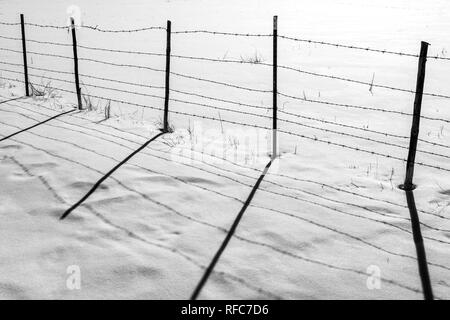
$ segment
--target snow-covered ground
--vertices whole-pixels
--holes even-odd
[[[271,130],[234,125],[228,121],[270,128],[271,94],[248,91],[172,76],[172,89],[263,107],[238,106],[172,91],[172,98],[268,116],[258,117],[171,101],[170,110],[224,120],[215,121],[171,113],[170,121],[176,132],[158,138],[112,175],[84,204],[63,221],[58,220],[65,210],[80,199],[104,173],[158,132],[162,111],[111,102],[111,118],[103,121],[104,100],[92,99],[99,110],[69,113],[0,143],[0,298],[135,298],[182,299],[189,298],[269,159]],[[326,299],[419,299],[423,297],[406,197],[396,186],[404,181],[405,162],[318,142],[315,138],[406,159],[411,120],[409,116],[298,101],[279,96],[280,116],[279,128],[311,139],[279,133],[280,157],[273,164],[199,298]],[[149,26],[163,26],[171,18],[174,30],[203,30],[271,34],[273,14],[279,15],[279,34],[283,35],[414,53],[418,53],[421,40],[431,43],[428,54],[446,57],[450,44],[448,36],[450,5],[447,1],[281,1],[118,1],[0,1],[0,21],[16,22],[21,12],[29,23],[66,25],[68,6],[75,4],[81,9],[83,24],[108,29],[131,29]],[[440,145],[419,142],[419,150],[445,155],[439,156],[418,152],[416,160],[445,170],[416,165],[414,194],[419,213],[433,290],[436,298],[450,299],[450,185],[448,181],[450,135],[448,122],[422,120],[420,138]],[[417,58],[335,48],[279,39],[279,64],[310,71],[407,89],[415,89]],[[411,113],[413,104],[413,94],[279,70],[279,91],[290,95]],[[271,37],[227,37],[205,34],[173,34],[172,54],[225,59],[250,59],[256,56],[271,64]],[[50,85],[63,89],[45,98],[26,98],[0,104],[0,136],[6,136],[73,107],[74,96],[63,91],[75,89],[72,83],[52,81]],[[272,90],[272,69],[266,66],[172,59],[173,72],[264,90]],[[81,28],[77,32],[80,45],[124,50],[165,52],[165,32],[156,30],[134,33],[105,33]],[[80,74],[157,86],[164,86],[164,73],[80,61]],[[161,108],[164,100],[87,86],[94,85],[163,96],[163,90],[130,86],[81,76],[84,93]],[[5,78],[22,79],[21,66],[2,66],[1,62],[22,64],[20,53],[0,51],[0,102],[23,95],[23,84]],[[164,69],[164,58],[79,49],[80,57]],[[449,60],[428,60],[425,91],[449,95]],[[27,27],[27,39],[71,44],[71,36],[67,31]],[[449,99],[424,96],[422,115],[450,120]],[[29,66],[71,72],[74,65],[68,60],[29,54]],[[70,56],[72,48],[27,42],[28,51]],[[32,82],[46,84],[45,76],[73,81],[72,75],[30,70]],[[69,290],[67,283],[69,266],[78,266],[81,272],[81,290]],[[0,36],[20,37],[19,26],[1,26]],[[0,38],[0,47],[21,50],[20,42]],[[373,131],[390,133],[399,137],[379,135]],[[379,271],[382,286],[375,285]],[[333,122],[359,128],[341,127]],[[390,146],[375,140],[401,146]]]

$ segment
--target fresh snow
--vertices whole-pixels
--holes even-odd
[[[220,119],[224,122],[172,114],[169,119],[176,130],[157,139],[104,182],[101,187],[65,220],[58,220],[65,210],[80,199],[102,175],[158,132],[163,112],[112,102],[111,119],[103,121],[102,108],[107,101],[94,99],[101,110],[74,112],[0,142],[0,299],[87,299],[188,299],[224,238],[269,158],[271,130],[232,125],[225,120],[270,128],[271,119],[170,102],[170,110]],[[406,163],[280,133],[280,152],[243,217],[233,237],[201,293],[204,299],[423,299],[409,212],[404,192],[397,188],[404,178]],[[421,40],[431,43],[429,54],[447,57],[450,4],[446,1],[292,1],[200,1],[91,0],[77,2],[84,24],[114,30],[164,25],[171,18],[174,30],[206,30],[271,34],[272,15],[279,15],[279,34],[418,54]],[[387,137],[369,132],[336,126],[332,122],[409,137],[411,117],[296,101],[279,96],[279,110],[328,121],[323,122],[279,114],[280,118],[312,126],[401,145],[404,149],[279,121],[279,129],[406,159],[409,139]],[[279,64],[354,79],[408,89],[415,89],[417,59],[279,40]],[[439,299],[450,299],[450,186],[447,171],[416,165],[414,180],[419,187],[414,191],[434,294]],[[414,94],[345,82],[279,70],[279,92],[308,98],[412,113]],[[172,36],[172,54],[234,59],[261,57],[265,63],[271,63],[271,38],[239,38],[200,34]],[[0,136],[6,136],[73,107],[76,98],[61,90],[43,98],[25,98],[0,104]],[[247,87],[272,90],[271,68],[259,65],[224,64],[172,58],[172,71]],[[171,92],[172,98],[271,116],[271,93],[250,92],[171,76],[171,88],[264,107],[258,110]],[[136,33],[104,33],[82,29],[77,30],[79,45],[164,53],[165,33],[159,30]],[[0,1],[0,21],[18,21],[19,12],[31,23],[66,25],[69,1],[16,1]],[[163,87],[164,73],[80,62],[80,74]],[[158,95],[165,93],[160,89],[141,88],[82,77],[82,92],[162,108],[163,100],[84,86],[88,84]],[[81,57],[164,69],[164,58],[78,49]],[[426,92],[448,94],[450,61],[427,61]],[[22,79],[22,68],[1,65],[20,74],[0,70],[0,102],[23,95],[23,84],[1,78]],[[450,147],[449,123],[421,120],[421,138]],[[422,115],[450,120],[448,99],[424,96]],[[27,39],[71,43],[68,31],[27,27]],[[72,72],[72,61],[29,54],[29,66]],[[71,47],[57,47],[27,42],[28,51],[72,56]],[[449,169],[448,158],[418,153],[417,161]],[[41,75],[73,81],[71,75],[30,70],[32,82],[46,83]],[[81,271],[81,289],[70,290],[70,271],[75,265]],[[20,54],[0,51],[0,62],[22,63]],[[448,148],[419,143],[419,149],[450,156]],[[19,26],[1,26],[0,36],[20,37]],[[0,47],[21,50],[21,43],[0,38]],[[53,86],[72,91],[75,84],[52,81]],[[375,284],[379,271],[381,286]]]

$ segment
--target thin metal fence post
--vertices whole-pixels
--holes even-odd
[[[24,15],[20,13],[21,25],[22,43],[23,51],[23,55],[24,73],[25,91],[26,97],[30,96],[29,89],[28,69],[27,58],[26,41],[25,34],[25,30]]]
[[[412,124],[410,138],[409,150],[407,162],[406,167],[406,175],[404,183],[399,187],[404,190],[414,190],[416,186],[413,184],[414,166],[419,132],[421,112],[421,107],[422,101],[426,67],[427,53],[429,44],[422,41],[421,43],[421,47],[418,66],[418,71],[415,95],[414,107]]]
[[[167,34],[166,55],[166,59],[165,82],[165,94],[164,111],[163,128],[163,132],[168,132],[169,130],[168,119],[169,99],[170,87],[169,88],[170,82],[170,66],[171,44],[171,22],[169,19],[167,22],[167,30],[166,28]]]
[[[78,105],[78,109],[81,110],[82,108],[81,90],[80,85],[79,79],[78,64],[77,44],[76,31],[75,27],[74,18],[71,18],[71,28],[73,44],[73,48],[74,66],[75,82],[76,86],[76,90]]]
[[[277,84],[277,36],[278,38],[277,31],[278,27],[277,26],[278,17],[274,15],[273,20],[273,134],[272,136],[273,142],[272,159],[275,159],[277,156],[277,147],[278,149],[277,140]]]

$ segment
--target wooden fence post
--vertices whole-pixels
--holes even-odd
[[[74,18],[71,18],[71,27],[73,44],[73,48],[74,66],[75,81],[76,87],[76,91],[78,103],[78,109],[81,110],[82,108],[81,90],[79,80],[78,64],[77,45],[76,32],[75,27]]]
[[[20,13],[21,25],[22,42],[23,52],[23,58],[24,70],[25,92],[27,97],[30,96],[29,89],[28,69],[27,62],[26,40],[25,35],[25,30],[24,15]]]
[[[167,32],[166,55],[166,60],[165,83],[165,94],[164,113],[163,128],[163,132],[168,132],[169,130],[168,119],[169,99],[170,87],[169,88],[170,80],[170,66],[171,44],[171,22],[169,19],[167,22]]]
[[[277,23],[278,17],[274,15],[273,20],[273,136],[272,134],[273,144],[272,159],[275,159],[277,155],[277,147],[278,149],[277,142]]]
[[[421,43],[421,47],[418,66],[418,71],[415,95],[414,107],[412,124],[410,137],[409,152],[406,167],[406,175],[404,183],[399,187],[404,190],[414,190],[416,186],[413,183],[414,166],[417,146],[419,132],[421,112],[421,108],[425,76],[426,64],[428,48],[429,44],[422,41]]]

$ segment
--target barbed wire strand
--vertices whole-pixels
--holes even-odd
[[[280,113],[299,118],[304,119],[310,120],[343,127],[358,130],[364,131],[389,137],[399,138],[404,139],[410,139],[410,136],[404,136],[390,133],[373,130],[366,128],[358,127],[337,122],[329,121],[322,119],[311,117],[306,116],[282,110],[278,110]],[[434,146],[438,146],[446,148],[450,148],[450,146],[438,143],[423,139],[419,138],[418,140],[427,144],[433,145]]]
[[[408,147],[392,143],[382,141],[366,137],[359,136],[343,132],[321,128],[316,127],[300,123],[285,119],[279,118],[280,121],[314,129],[326,132],[347,136],[354,138],[361,139],[386,145],[390,146],[404,149],[408,149]],[[230,109],[197,102],[183,100],[172,98],[168,100],[175,102],[186,104],[199,106],[204,107],[211,109],[240,114],[258,117],[266,119],[272,119],[271,117],[266,115],[256,114],[244,111]],[[96,88],[118,92],[131,94],[161,99],[164,100],[165,96],[161,96],[133,91],[126,90],[107,87],[91,84],[83,83],[84,86]],[[450,156],[445,155],[423,150],[416,150],[419,152],[427,154],[446,158],[450,158]],[[74,82],[70,81],[56,78],[44,76],[42,78],[51,80],[64,82],[72,84]],[[39,76],[31,74],[30,76],[40,77]],[[10,70],[2,70],[7,71],[13,72]],[[332,124],[338,125],[340,124],[333,123]],[[384,133],[377,132],[377,133],[384,134]],[[340,126],[348,127],[344,125]]]
[[[374,142],[381,144],[404,149],[409,149],[408,147],[392,143],[369,138],[338,131],[321,128],[303,124],[285,119],[280,118],[279,121],[293,124],[317,130],[326,132],[350,137],[369,141]],[[233,113],[248,115],[254,116],[266,119],[272,119],[272,117],[263,115],[246,112],[238,110],[229,109],[205,104],[171,98],[168,100],[172,101],[187,104],[200,106]],[[422,153],[445,158],[450,158],[450,156],[423,150],[416,150]],[[164,99],[164,96],[159,98]]]
[[[385,54],[389,54],[402,56],[413,57],[417,58],[420,55],[403,52],[381,49],[352,45],[307,39],[282,35],[278,35],[278,38],[297,42],[301,42],[320,45],[336,47],[337,48],[343,48],[368,52],[373,52]],[[205,34],[229,36],[248,37],[272,37],[273,34],[238,33],[206,30],[181,30],[177,31],[173,31],[172,34]],[[154,26],[131,29],[118,29],[120,30],[103,29],[98,26],[82,25],[78,27],[95,31],[107,33],[129,33],[153,30],[166,30],[166,28],[161,26]],[[66,29],[70,29],[70,26],[65,26],[47,25],[32,23],[25,23],[25,25],[43,28]],[[437,56],[426,56],[430,59],[441,60],[450,60],[448,57],[442,57],[435,55]],[[7,25],[11,26],[20,25],[18,22],[14,23],[0,22],[1,25]]]
[[[141,69],[154,71],[159,72],[164,72],[165,74],[165,70],[146,66],[131,64],[127,64],[115,63],[113,62],[100,60],[88,58],[80,58],[77,60],[82,61],[91,62],[96,63],[114,66],[119,67],[125,67]]]
[[[72,44],[57,42],[53,42],[36,40],[27,38],[26,41],[29,42],[43,44],[59,46],[71,47],[73,46]],[[12,37],[0,35],[0,38],[9,40],[22,41],[22,38]]]
[[[247,64],[256,65],[265,65],[260,61],[252,61],[249,59],[241,58],[240,60],[234,59],[225,59],[205,57],[191,56],[185,55],[171,54],[170,57],[174,58],[203,61],[225,63]],[[165,57],[167,53],[162,53],[143,51],[124,50],[99,47],[88,46],[82,45],[78,45],[79,48],[82,48],[87,50],[100,51],[115,53],[134,54],[141,55],[156,56]],[[269,64],[266,65],[269,66]]]
[[[390,155],[368,150],[363,149],[329,141],[319,139],[316,137],[310,137],[296,133],[288,131],[278,129],[278,133],[279,132],[300,137],[306,139],[320,142],[336,146],[353,150],[370,154],[384,157],[404,162],[408,161],[405,159]],[[239,125],[244,125],[253,127],[258,128],[272,130],[271,128],[261,126],[257,125],[250,125],[228,120],[217,118],[205,116],[201,116],[184,112],[178,111],[169,110],[169,113],[195,117],[204,119],[217,121],[229,123]],[[450,171],[450,169],[445,168],[428,164],[421,162],[416,162],[417,165],[419,165],[439,170],[446,171]]]
[[[264,107],[246,104],[237,103],[229,100],[219,99],[193,93],[188,93],[180,90],[176,90],[172,89],[172,91],[177,92],[184,94],[191,95],[213,100],[247,106],[254,108],[268,109]],[[390,136],[403,138],[407,138],[409,137],[394,135],[382,132],[377,132],[373,130],[364,129],[322,120],[319,120],[325,123],[347,127],[355,129],[362,130],[385,135]],[[126,84],[137,85],[139,86],[139,84],[132,83],[123,81],[115,80],[87,75],[81,75],[83,76],[94,79],[109,81]],[[334,103],[330,103],[322,101],[307,99],[279,93],[281,95],[287,97],[305,101],[322,103],[338,105]],[[378,109],[358,106],[342,105],[348,107],[355,107],[386,112],[391,112],[398,113],[406,115],[411,115],[406,113],[395,111],[383,109]],[[420,139],[422,142],[436,146],[440,146],[445,148],[449,148],[449,146],[425,140],[426,139]],[[30,69],[43,70],[53,72],[58,72],[54,70],[40,68],[30,67]],[[154,88],[162,89],[165,87],[159,86],[142,85],[140,86]],[[438,119],[427,117],[423,117],[429,119],[434,120],[447,121],[444,119]],[[150,70],[156,71],[163,72],[163,70],[159,69],[150,68]],[[95,62],[110,64],[109,62],[105,62],[96,60],[92,60]],[[302,117],[298,115],[286,112],[284,113],[298,117]],[[131,66],[129,65],[117,64],[113,63],[113,65],[120,66]],[[136,67],[149,68],[144,66],[130,65]],[[316,119],[302,116],[304,118],[319,121]],[[74,73],[59,71],[61,73],[70,74]],[[129,91],[123,91],[121,92],[134,93]],[[12,65],[21,66],[18,64],[10,64]],[[90,61],[93,59],[85,59]],[[228,85],[224,83],[220,83],[220,84]],[[249,88],[244,88],[247,89],[254,90]],[[210,81],[205,79],[201,80]],[[52,80],[58,80],[57,78]]]
[[[40,71],[49,72],[60,74],[74,75],[74,72],[64,71],[60,70],[56,70],[44,68],[36,67],[32,66],[28,66],[28,69]],[[23,68],[23,64],[21,64],[6,62],[0,61],[0,65],[1,64],[12,66],[19,67]],[[23,72],[24,71],[20,72],[23,73]],[[7,71],[9,70],[4,70]]]
[[[85,25],[76,26],[76,28],[82,28],[100,32],[109,33],[131,33],[144,31],[157,30],[166,30],[166,28],[161,26],[153,26],[131,29],[120,29],[116,30],[110,29],[104,29],[97,26]],[[59,25],[41,24],[26,22],[25,21],[25,25],[33,27],[46,28],[57,29],[61,30],[62,29],[69,29],[72,27],[69,25]],[[0,25],[12,25],[10,26],[22,24],[18,22],[16,23],[0,22]]]
[[[97,51],[116,53],[131,54],[154,56],[165,57],[167,53],[162,53],[143,51],[124,50],[89,46],[77,44],[77,48],[80,48],[88,50]],[[241,58],[241,60],[231,59],[222,59],[206,57],[189,56],[183,55],[171,54],[172,58],[195,60],[213,62],[232,63],[245,64],[249,64],[256,65],[261,63],[259,62],[254,62]],[[71,48],[72,44],[57,42],[41,41],[27,38],[26,41],[31,42],[42,44],[54,45],[59,46],[67,46]],[[22,39],[13,37],[3,36],[0,35],[0,38],[11,40],[22,41]]]
[[[139,28],[133,29],[123,29],[115,30],[107,29],[103,29],[97,26],[83,25],[79,26],[82,28],[100,32],[107,33],[130,33],[146,31],[155,30],[166,30],[166,27],[158,26],[152,26]]]
[[[278,35],[279,38],[299,42],[303,42],[307,43],[334,47],[365,51],[368,52],[373,52],[385,54],[397,55],[402,56],[413,57],[417,58],[421,55],[395,51],[381,49],[377,49],[368,47],[363,47],[352,45],[348,45],[337,43],[333,43],[329,42],[306,39],[299,38],[281,35]],[[450,58],[446,57],[432,56],[427,56],[428,59],[445,60],[450,60]]]
[[[186,104],[199,106],[211,109],[223,111],[230,112],[258,117],[266,119],[272,119],[272,117],[270,116],[252,113],[244,111],[237,110],[226,108],[211,105],[207,104],[190,101],[182,100],[174,98],[169,98],[169,101],[181,103]],[[113,91],[138,95],[148,97],[156,98],[164,100],[165,98],[164,96],[160,96],[152,94],[138,92],[101,86],[91,84],[83,83],[84,86],[96,88]],[[53,80],[67,82],[72,83],[74,82],[53,78],[45,77],[45,78]]]
[[[316,137],[311,137],[296,133],[288,131],[278,129],[278,132],[284,133],[286,134],[295,136],[310,140],[319,142],[344,148],[356,151],[374,155],[383,157],[400,161],[405,162],[408,160],[402,158],[390,155],[368,150],[363,149],[356,147],[350,146],[343,144],[325,140],[322,140]],[[445,168],[428,164],[421,162],[414,162],[418,165],[444,171],[450,172],[450,169]]]
[[[392,113],[402,115],[412,116],[412,114],[410,113],[394,110],[361,106],[357,105],[343,104],[319,100],[311,99],[290,95],[280,92],[277,93],[284,97],[302,101],[342,107],[359,109],[379,112]],[[191,95],[213,100],[256,108],[268,109],[265,107],[255,105],[245,104],[224,99],[220,99],[203,95],[192,93],[190,93],[180,90],[171,89],[172,91],[184,94]],[[252,88],[236,86],[229,84],[208,79],[194,77],[183,74],[175,74],[178,76],[186,77],[201,81],[212,82],[216,84],[226,85],[252,91],[272,92],[269,90],[260,90]],[[94,59],[90,59],[86,61],[101,63],[121,67],[129,67],[149,69],[153,71],[162,72],[166,72],[161,69],[150,68],[145,66],[124,64],[119,64],[96,60]],[[152,86],[107,78],[103,78],[80,73],[80,75],[91,78],[101,80],[114,82],[136,86],[155,88]],[[70,72],[34,67],[31,66],[28,68],[43,71],[67,74],[74,74]],[[430,120],[447,122],[450,123],[450,120],[441,119],[432,117],[422,116],[422,118]],[[23,65],[4,62],[0,61],[0,64],[12,65],[21,67]],[[157,88],[163,88],[161,85]]]
[[[412,114],[404,112],[392,110],[360,106],[345,104],[339,104],[335,103],[297,97],[279,92],[279,94],[285,97],[304,101],[344,107],[353,108],[383,112],[394,113],[402,115],[412,115]],[[203,78],[182,74],[172,72],[174,75],[186,78],[213,83],[250,91],[263,92],[272,92],[269,90],[262,90],[234,85]],[[165,70],[143,66],[138,65],[124,64],[119,64],[111,62],[102,61],[94,59],[84,58],[80,58],[80,60],[85,61],[99,63],[121,67],[130,67],[150,70],[160,72],[165,72]],[[30,52],[30,53],[39,55],[55,57],[67,59],[73,59],[70,57],[58,55],[34,52]],[[422,118],[435,121],[441,121],[445,122],[450,123],[450,120],[436,118],[425,116],[421,116]],[[23,53],[18,50],[14,50],[10,49],[0,48],[0,50],[10,51],[17,53]],[[100,80],[114,81],[110,79],[103,78]],[[94,78],[96,77],[85,75],[86,77],[90,77]],[[123,81],[122,83],[127,84],[132,84]],[[46,70],[52,72],[54,71]]]
[[[161,111],[164,109],[136,103],[129,101],[122,100],[106,97],[90,94],[89,93],[89,97],[90,97],[107,101],[117,102],[118,103],[131,105]],[[48,86],[50,85],[39,84],[31,82],[28,82],[31,84],[37,86],[44,87],[64,92],[74,94],[76,94],[76,92],[58,87]],[[2,76],[4,79],[17,82],[24,83],[24,80],[15,79]],[[62,81],[65,82],[67,81]]]
[[[289,123],[300,126],[321,131],[335,134],[345,136],[377,143],[393,147],[409,150],[408,146],[404,146],[388,142],[378,140],[370,138],[343,132],[317,127],[301,123],[295,122],[290,120],[279,118],[278,120],[282,122]],[[450,159],[450,156],[423,150],[417,150],[417,152]]]
[[[140,87],[156,89],[165,89],[165,87],[163,86],[159,86],[146,84],[142,84],[131,82],[114,79],[99,77],[86,74],[82,73],[79,73],[79,76],[93,79],[98,80],[107,81],[115,83],[130,85]],[[43,68],[38,67],[28,66],[29,69],[34,70],[54,73],[59,74],[74,75],[74,72],[70,72],[66,71]],[[23,65],[21,64],[9,63],[0,61],[0,64],[3,64],[12,66],[23,67]],[[40,76],[34,75],[38,78]],[[9,70],[4,70],[7,71]]]
[[[297,68],[282,65],[278,65],[279,68],[315,76],[322,77],[355,83],[369,86],[398,91],[412,93],[416,93],[416,91],[408,89],[399,88],[380,84],[376,84],[353,79],[335,76],[334,75],[324,74],[302,70]],[[204,57],[200,57],[180,55],[171,55],[171,57],[194,60],[208,61],[212,62],[231,63],[243,64],[260,65],[265,66],[272,67],[273,65],[269,63],[248,61],[244,59],[239,60],[227,59],[219,59]],[[134,51],[128,51],[108,49],[103,48],[85,47],[94,50],[99,50],[112,52],[116,52],[138,54],[143,54],[157,56],[165,56],[165,54],[161,53],[140,52]],[[450,96],[441,94],[431,93],[424,92],[423,95],[450,99]]]
[[[310,128],[323,131],[366,140],[391,146],[407,149],[407,147],[391,143],[365,137],[358,136],[351,134],[315,127],[285,119],[280,119],[280,121]],[[366,131],[383,135],[410,139],[406,136],[393,135],[388,133],[371,130],[347,125],[328,121],[310,117],[307,117],[281,110],[280,112],[289,115],[306,119],[348,128]],[[188,104],[195,105],[218,110],[237,113],[270,119],[271,117],[263,115],[214,106],[206,104],[183,100],[171,98],[170,101]],[[90,84],[84,84],[85,86],[120,92],[161,99],[165,99],[164,97],[151,94],[141,93],[139,92],[113,88]],[[72,84],[72,81],[65,80],[51,77],[34,75],[30,73],[30,76],[41,77],[41,78],[64,82]],[[420,152],[441,157],[450,158],[449,156],[423,150],[417,150]],[[434,145],[438,145],[438,144],[430,141],[422,140],[422,142],[428,143]],[[21,72],[3,69],[3,71],[11,72],[21,74]],[[162,89],[164,87],[157,87],[158,89]],[[449,147],[444,145],[440,145],[444,147]]]
[[[279,129],[276,131],[290,135],[296,136],[301,138],[319,142],[348,149],[373,155],[380,156],[390,159],[406,162],[406,159],[390,155],[346,145],[344,144],[320,139],[316,137],[312,137],[306,136],[301,134]],[[211,120],[221,122],[250,127],[263,129],[272,130],[271,128],[255,124],[251,124],[243,123],[225,119],[218,118],[207,116],[188,113],[180,111],[169,110],[169,113],[181,115],[194,117],[207,120]],[[91,97],[100,99],[108,101],[109,100],[115,102],[149,108],[157,110],[162,111],[163,109],[140,104],[134,103],[127,101],[115,99],[94,95],[90,95]],[[446,171],[450,172],[450,169],[445,168],[438,166],[432,165],[422,162],[416,162],[417,165],[423,166],[442,171]],[[49,88],[62,91],[71,93],[76,95],[76,92],[67,90],[60,88],[46,86]],[[21,80],[3,77],[5,79],[9,80],[23,83],[25,81]],[[46,87],[42,84],[31,83],[34,85]]]
[[[404,92],[412,93],[416,93],[416,91],[408,89],[399,88],[391,86],[371,83],[359,80],[331,75],[327,74],[322,74],[315,72],[307,71],[292,67],[283,65],[278,65],[279,68],[292,71],[306,74],[319,77],[323,77],[338,80],[364,85],[386,89]],[[171,57],[185,59],[205,61],[213,62],[228,63],[244,64],[259,65],[263,66],[272,67],[273,65],[269,63],[265,63],[260,61],[256,62],[248,60],[243,59],[239,60],[233,59],[219,59],[206,57],[202,57],[179,55],[171,55]],[[156,56],[165,56],[165,54],[161,53],[144,52],[134,51],[128,51],[111,49],[91,47],[81,46],[87,49],[114,52],[126,53],[135,54],[141,54]],[[444,98],[450,99],[450,96],[446,95],[433,93],[423,92],[423,96],[424,95],[435,97]]]
[[[44,28],[59,29],[57,30],[67,29],[67,30],[71,27],[67,25],[63,26],[53,25],[45,24],[41,24],[25,22],[25,25],[35,27]]]
[[[112,49],[96,47],[82,45],[78,45],[78,47],[83,49],[96,51],[109,52],[115,53],[134,54],[140,55],[155,56],[159,56],[164,57],[167,55],[164,53],[147,52],[141,51],[130,51],[126,50]]]
[[[257,89],[253,88],[245,87],[218,81],[214,80],[197,77],[190,75],[183,74],[174,72],[169,72],[173,75],[189,79],[216,84],[219,85],[230,87],[239,89],[253,92],[268,93],[272,93],[272,90]]]
[[[387,136],[405,139],[409,139],[409,136],[405,136],[399,135],[363,128],[358,127],[335,122],[328,121],[321,119],[310,117],[303,116],[282,110],[278,111],[285,114],[302,118],[321,122],[338,126],[360,130],[377,134]],[[221,102],[229,103],[241,106],[245,106],[254,108],[263,109],[267,111],[271,111],[271,107],[266,107],[241,103],[233,101],[211,97],[189,92],[173,89],[169,89],[172,91],[183,94]],[[450,148],[449,146],[442,144],[419,138],[419,141],[435,146],[438,146],[446,148]]]
[[[272,107],[270,106],[265,107],[265,106],[256,105],[244,103],[239,102],[231,100],[208,96],[192,92],[189,92],[177,89],[170,89],[170,91],[182,94],[184,95],[193,96],[205,99],[221,102],[227,103],[239,106],[243,106],[252,108],[265,110],[266,112],[270,111]]]
[[[307,74],[312,76],[321,77],[348,82],[374,87],[415,94],[417,92],[413,90],[400,88],[381,84],[377,84],[354,79],[331,75],[308,71],[292,67],[283,65],[278,65],[279,68],[300,73]],[[256,65],[260,65],[270,67],[274,66],[270,63],[258,62],[247,61],[244,59],[238,60],[222,59],[218,59],[203,57],[186,56],[178,55],[172,55],[172,57],[186,59],[207,61],[227,63],[247,64]],[[442,94],[424,92],[421,94],[434,97],[450,99],[450,96]],[[145,54],[160,56],[164,56],[164,54],[156,53],[147,53]],[[108,51],[119,52],[121,51],[119,50],[104,49]],[[133,53],[144,54],[143,52],[128,52]]]
[[[386,85],[372,83],[354,79],[336,76],[329,74],[325,74],[309,71],[304,70],[288,66],[278,65],[278,68],[292,71],[313,76],[317,77],[321,77],[330,79],[343,81],[352,83],[385,89],[415,94],[417,92],[413,90],[400,88]],[[423,92],[423,95],[441,98],[450,99],[450,96],[442,94]],[[269,64],[259,63],[265,65],[271,65]]]
[[[89,94],[89,96],[94,98],[101,99],[107,101],[111,100],[109,101],[137,106],[145,108],[149,108],[161,111],[164,110],[161,108],[151,107],[147,105],[140,104],[127,101],[110,98],[96,95]],[[258,125],[254,125],[245,123],[237,122],[229,120],[199,115],[192,115],[193,116],[204,119],[208,119],[225,122],[232,124],[240,125],[257,128],[266,129],[270,130],[271,128]],[[76,94],[76,92],[69,90],[64,89],[57,87],[53,87],[35,83],[29,82],[34,85],[35,85],[49,88],[69,93]],[[1,77],[8,80],[24,83],[23,80],[9,78],[7,77]],[[177,111],[170,110],[168,112],[183,115],[190,115],[186,113]]]
[[[287,66],[278,65],[279,68],[297,72],[314,76],[349,82],[363,85],[410,93],[417,93],[413,90],[400,88],[384,85],[371,83],[358,80],[313,72],[303,70]],[[98,63],[122,67],[130,67],[144,69],[161,72],[165,72],[165,70],[144,66],[129,64],[122,64],[87,58],[79,58],[78,60]],[[267,90],[251,89],[238,86],[216,81],[203,79],[201,78],[173,72],[170,73],[178,76],[201,81],[206,81],[212,83],[214,83],[251,91],[264,92],[271,92],[271,90]],[[29,51],[30,54],[68,59],[74,59],[71,57],[53,54],[44,53]],[[255,63],[236,60],[229,60],[226,62],[257,64],[267,66],[272,66],[271,64],[259,62],[260,63]],[[450,99],[450,96],[440,94],[424,92],[423,95]],[[3,48],[0,48],[0,50],[18,53],[22,53],[22,51]]]
[[[388,137],[391,137],[405,139],[409,139],[409,137],[390,133],[373,130],[366,128],[358,127],[337,122],[329,121],[322,119],[306,116],[282,110],[277,110],[282,114],[283,114],[303,119],[315,121],[323,123],[342,127],[357,130],[364,131]]]
[[[261,106],[246,104],[241,103],[229,100],[205,96],[194,93],[190,93],[182,90],[170,89],[171,91],[183,94],[190,95],[223,102],[230,103],[242,106],[246,106],[254,108],[263,109],[268,109]],[[94,79],[107,81],[114,82],[136,86],[140,87],[153,88],[164,89],[165,87],[161,86],[157,86],[142,84],[112,79],[99,77],[94,76],[80,73],[80,76]],[[29,70],[30,69],[55,73],[69,74],[72,75],[75,73],[71,72],[63,71],[29,66]],[[199,80],[208,82],[213,81],[213,83],[218,84],[227,85],[241,89],[252,91],[258,90],[258,89],[236,86],[207,79],[199,78]],[[12,66],[23,67],[23,64],[17,64],[5,62],[0,61],[0,64],[10,65]],[[153,71],[164,72],[164,70],[151,68],[149,69]],[[132,67],[141,68],[148,68],[148,67],[136,65],[132,65]],[[129,65],[117,64],[113,63],[112,65],[117,66],[131,66]],[[191,77],[187,75],[177,74],[178,75],[186,77]],[[109,62],[105,62],[103,63],[109,64]],[[269,90],[262,92],[270,92]],[[98,62],[95,60],[91,62]]]
[[[0,25],[14,26],[22,24],[20,22],[16,22],[12,23],[8,22],[4,22],[0,21]]]
[[[253,108],[258,109],[262,109],[268,111],[272,107],[267,107],[256,105],[248,104],[230,100],[224,99],[203,95],[197,93],[189,92],[177,89],[170,89],[170,91],[186,95],[194,96],[202,98],[221,102],[228,103],[240,106],[244,106]],[[82,77],[90,78],[98,80],[107,81],[115,83],[124,84],[140,87],[148,88],[165,89],[165,86],[158,86],[131,82],[114,79],[99,77],[80,73],[78,74]],[[65,74],[70,75],[74,75],[74,73],[65,71],[43,68],[28,66],[29,69],[48,72]],[[10,65],[12,66],[23,67],[22,64],[9,63],[0,61],[0,64]]]
[[[272,34],[263,34],[247,33],[243,33],[223,32],[219,31],[199,30],[179,30],[177,31],[172,31],[172,34],[202,34],[221,35],[228,36],[249,37],[272,37]]]
[[[30,54],[34,54],[42,56],[46,56],[50,57],[66,59],[73,60],[73,57],[66,56],[54,54],[44,53],[32,51],[28,51],[27,49],[27,53]],[[10,49],[6,48],[0,48],[1,51],[5,51],[17,53],[22,54],[23,52],[19,50]]]
[[[188,79],[211,83],[224,86],[235,88],[248,91],[264,93],[271,93],[273,90],[268,90],[258,89],[240,86],[223,82],[218,81],[194,76],[175,72],[170,71],[170,74],[180,77],[186,78]],[[103,64],[108,65],[119,67],[129,67],[133,68],[149,70],[157,72],[165,73],[166,71],[162,69],[159,69],[146,66],[131,64],[121,64],[105,61],[95,59],[85,58],[79,58],[79,61],[84,61]]]
[[[131,33],[144,31],[157,30],[166,30],[166,27],[156,26],[145,27],[133,29],[122,29],[116,30],[108,29],[104,29],[97,26],[82,25],[80,26],[76,26],[76,28],[80,28],[92,30],[105,33]],[[34,27],[45,28],[57,29],[61,30],[65,29],[69,29],[72,27],[68,25],[61,25],[39,24],[26,22],[25,25]],[[20,25],[20,23],[6,23],[0,22],[0,24],[11,25]]]
[[[79,76],[89,78],[97,80],[107,81],[115,83],[130,85],[147,88],[156,89],[165,89],[165,87],[164,86],[160,86],[145,84],[141,84],[125,81],[113,79],[105,78],[89,75],[84,74],[80,73]]]
[[[324,143],[352,150],[366,153],[404,162],[408,161],[402,158],[386,154],[378,153],[380,152],[371,151],[338,143],[319,139],[316,137],[310,137],[296,133],[288,131],[278,129],[277,131],[283,133],[300,137],[306,139]],[[261,126],[257,125],[253,125],[245,124],[234,121],[212,117],[206,116],[201,116],[184,112],[178,111],[169,110],[169,114],[170,113],[181,115],[190,116],[210,120],[229,123],[231,124],[240,125],[250,126],[256,128],[272,130],[271,128]],[[450,171],[450,169],[445,168],[428,164],[421,162],[416,162],[417,165],[419,165],[439,170],[446,171]]]
[[[0,35],[0,38],[10,40],[15,40],[20,41],[23,39],[19,38],[6,36]]]
[[[379,112],[390,113],[407,116],[412,116],[414,114],[396,110],[392,110],[380,108],[369,107],[357,105],[345,104],[326,101],[295,96],[287,94],[281,92],[277,92],[277,94],[282,96],[288,98],[301,101],[315,103],[332,106],[337,106],[341,107],[359,109]],[[439,121],[447,123],[450,123],[450,120],[432,117],[426,116],[421,115],[421,118],[433,121]]]

